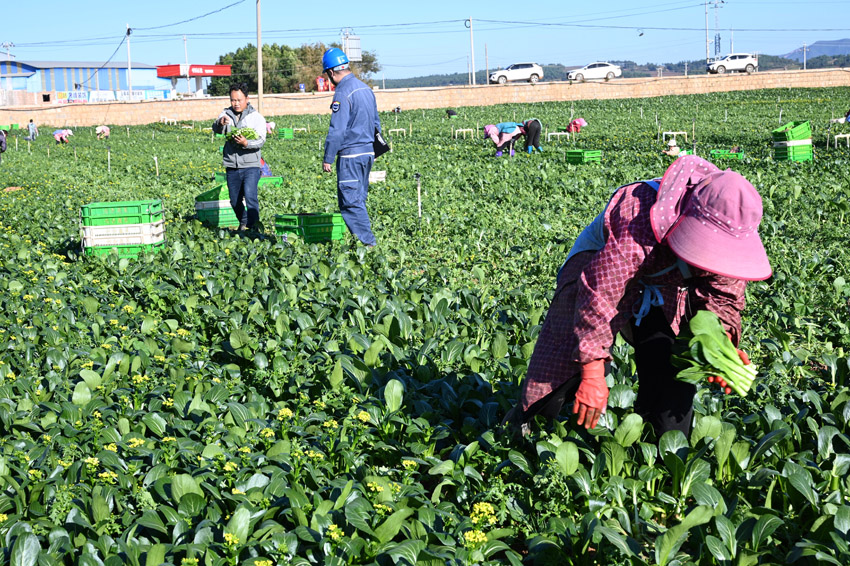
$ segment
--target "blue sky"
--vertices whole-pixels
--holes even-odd
[[[456,1],[432,0],[425,2],[285,2],[266,0],[261,3],[263,43],[299,44],[338,41],[342,27],[350,27],[361,39],[362,49],[376,51],[386,79],[438,73],[466,72],[471,40],[463,19],[473,18],[475,68],[484,69],[486,45],[490,69],[521,61],[581,65],[594,60],[628,60],[659,63],[705,58],[705,9],[703,0],[667,0],[578,2]],[[238,0],[179,1],[150,0],[132,3],[92,0],[79,3],[51,0],[34,3],[5,2],[0,29],[0,43],[13,42],[12,54],[19,60],[107,60],[119,44],[128,22],[135,30],[131,40],[132,60],[155,65],[184,62],[183,33],[186,37],[190,63],[215,63],[219,55],[256,41],[256,0],[245,0],[236,6],[224,8]],[[850,0],[726,0],[717,11],[724,55],[734,38],[734,50],[782,55],[806,43],[850,37]],[[221,8],[221,12],[180,25],[144,30],[190,19]],[[709,9],[709,38],[714,39],[715,10]],[[121,46],[113,61],[126,61],[126,46]]]

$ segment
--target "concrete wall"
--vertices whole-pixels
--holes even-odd
[[[376,94],[379,110],[386,111],[398,106],[405,110],[424,108],[437,108],[570,100],[633,98],[796,87],[801,88],[840,87],[850,86],[850,69],[826,69],[822,70],[765,72],[756,74],[700,75],[685,77],[618,79],[607,82],[570,83],[564,82],[540,83],[536,85],[520,84],[377,90]],[[0,108],[0,124],[25,123],[32,117],[37,123],[55,126],[92,126],[100,124],[137,125],[158,122],[163,117],[183,120],[212,121],[229,102],[225,97],[189,100],[80,104],[50,107]],[[264,116],[328,113],[333,93],[264,95]],[[257,97],[251,96],[255,105]]]

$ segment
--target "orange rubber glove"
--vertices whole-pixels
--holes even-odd
[[[604,360],[596,360],[583,366],[581,373],[581,382],[575,396],[576,401],[574,405],[573,413],[578,415],[577,425],[584,425],[586,429],[594,428],[607,406],[609,391],[605,378]]]

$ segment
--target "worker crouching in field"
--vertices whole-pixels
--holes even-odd
[[[723,171],[697,156],[686,156],[675,161],[660,180],[634,182],[616,190],[603,211],[577,238],[558,274],[556,291],[537,341],[522,387],[520,401],[504,419],[528,433],[530,422],[537,414],[549,419],[557,417],[565,403],[572,403],[578,424],[592,429],[606,409],[609,391],[605,375],[614,338],[620,332],[633,347],[639,386],[634,410],[652,424],[658,437],[673,429],[689,434],[696,386],[675,379],[677,371],[670,363],[671,347],[680,330],[697,311],[706,309],[716,314],[736,345],[741,335],[740,313],[744,306],[746,281],[767,279],[772,271],[757,231],[762,215],[762,200],[752,185],[741,175],[730,170]],[[745,364],[749,363],[744,353],[738,352]]]
[[[100,140],[104,139],[108,139],[110,135],[110,127],[103,125],[97,127],[95,131],[97,139]]]
[[[540,152],[543,152],[540,142],[540,136],[542,129],[542,125],[539,119],[533,118],[534,119],[525,120],[522,124],[522,130],[525,136],[526,148],[527,153],[532,154],[535,148]]]
[[[518,138],[523,135],[522,124],[514,122],[506,122],[493,125],[488,125],[484,127],[485,138],[491,139],[496,146],[496,156],[500,158],[505,150],[509,149],[512,157],[515,153],[513,149],[513,142]]]

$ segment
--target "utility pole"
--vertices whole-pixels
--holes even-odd
[[[806,70],[807,66],[807,45],[808,44],[804,43],[803,50],[803,70]]]
[[[382,73],[382,90],[384,90],[386,89],[385,84],[385,74]]]
[[[470,65],[471,73],[471,84],[474,85],[476,84],[475,73],[474,49],[473,36],[473,27],[472,20],[470,17],[467,21],[470,32],[470,45],[471,67]]]
[[[127,72],[128,94],[128,100],[132,100],[132,89],[131,66],[131,48],[130,43],[131,29],[128,23],[127,26],[126,36],[127,44],[127,50],[128,54],[127,59]]]
[[[258,111],[261,115],[263,111],[263,92],[264,88],[263,81],[262,46],[261,35],[261,0],[257,0],[256,6],[257,26],[257,57],[258,79]]]
[[[489,84],[489,61],[488,56],[487,45],[485,42],[485,84]]]
[[[5,42],[1,45],[7,50],[7,58],[6,67],[7,71],[6,84],[6,89],[11,91],[12,89],[11,80],[10,76],[11,72],[10,66],[11,60],[10,48],[15,46],[10,42]]]
[[[705,34],[706,56],[706,64],[708,65],[710,62],[709,50],[708,27],[708,0],[704,0],[705,10]]]
[[[187,95],[191,92],[190,84],[189,71],[189,64],[187,46],[187,37],[184,35],[183,37],[185,62],[187,70],[187,74],[186,78],[187,82]]]
[[[730,29],[730,53],[734,53],[734,31]]]

